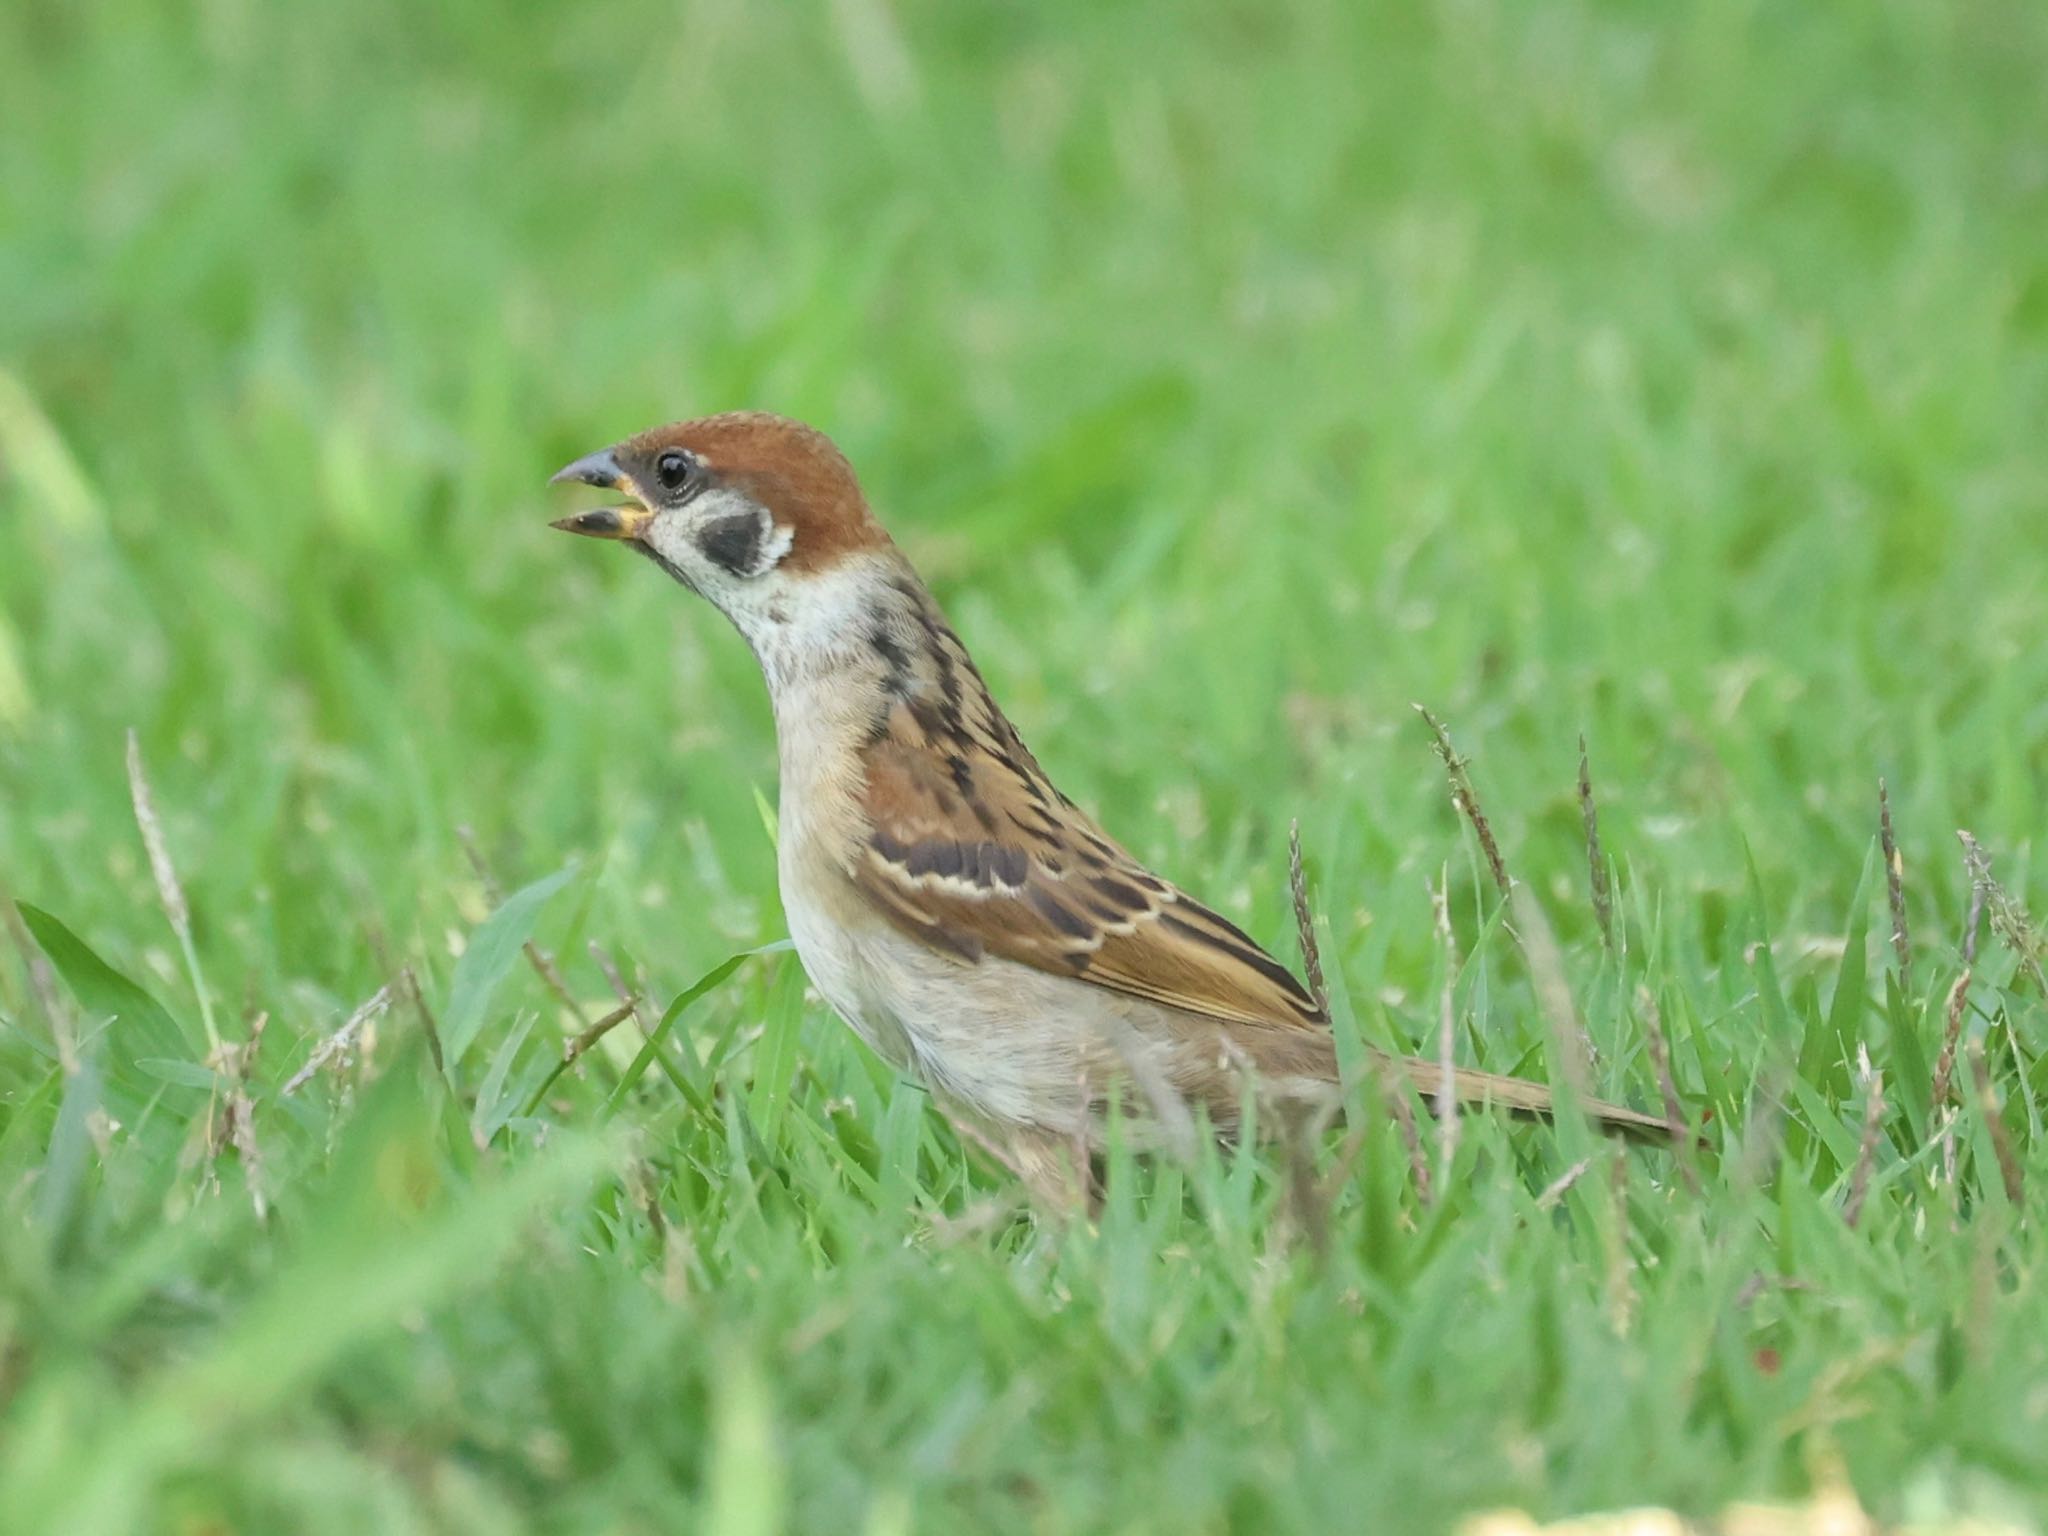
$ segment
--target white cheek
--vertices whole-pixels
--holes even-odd
[[[646,534],[647,545],[698,593],[722,611],[764,660],[801,603],[792,600],[791,581],[776,568],[793,547],[794,529],[776,522],[760,505],[740,492],[722,488],[705,493],[683,507],[660,514]],[[768,528],[755,547],[750,569],[757,574],[738,574],[707,556],[700,542],[706,528],[735,517],[760,518]]]
[[[700,495],[682,507],[659,513],[644,536],[649,547],[671,566],[685,574],[692,588],[731,614],[735,602],[743,600],[752,578],[740,578],[706,556],[698,542],[703,526],[735,516],[764,516],[761,508],[749,498],[733,490],[721,488]],[[772,547],[777,560],[788,550],[791,537],[787,530],[777,528],[771,540],[763,543],[756,568],[767,569],[768,552]]]
[[[663,514],[655,519],[643,537],[649,548],[666,563],[687,574],[691,581],[702,590],[701,567],[705,564],[694,542],[688,535],[681,519],[673,514]]]
[[[763,543],[757,562],[759,570],[765,572],[773,570],[792,547],[794,539],[794,529],[789,526],[771,523],[769,534]]]

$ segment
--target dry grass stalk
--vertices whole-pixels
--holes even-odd
[[[2048,977],[2043,974],[2042,956],[2048,946],[2037,932],[2029,913],[1992,877],[1990,858],[1976,838],[1966,830],[1959,830],[1957,834],[1964,848],[1966,864],[1974,886],[1983,889],[1992,930],[2016,956],[2022,969],[2028,974],[2044,997],[2048,997]]]
[[[571,1066],[610,1031],[623,1021],[637,1015],[640,998],[630,997],[614,1010],[599,1019],[563,1044],[562,1063],[564,1067]]]
[[[1539,904],[1519,886],[1512,889],[1510,901],[1539,1006],[1551,1030],[1557,1050],[1560,1070],[1575,1104],[1590,1095],[1594,1054],[1592,1041],[1576,1011],[1557,943]]]
[[[529,939],[521,947],[530,965],[546,987],[567,1009],[582,1029],[587,1029],[591,1022],[567,985],[551,955]],[[503,903],[503,891],[468,825],[457,825],[456,835],[493,908]]]
[[[1857,1158],[1852,1173],[1849,1191],[1843,1210],[1844,1223],[1852,1230],[1857,1227],[1866,1200],[1885,1110],[1882,1074],[1871,1067],[1866,1047],[1859,1047],[1860,1065],[1866,1096],[1865,1111]]]
[[[395,995],[406,1000],[427,1042],[436,1073],[445,1075],[444,1057],[436,1020],[411,964],[397,965],[381,925],[372,917],[365,926],[366,940],[376,960],[379,971],[392,979],[388,985]]]
[[[413,967],[408,963],[400,968],[397,983],[401,992],[406,996],[425,1037],[436,1072],[445,1076],[446,1069],[444,1052],[435,1016],[425,997]]]
[[[632,1008],[637,1027],[646,1033],[647,1023],[640,1007],[642,996],[627,985],[618,966],[610,954],[597,941],[591,940],[587,946],[589,953],[619,1000]]]
[[[637,1017],[638,998],[628,998],[624,1003],[564,1043],[560,1060],[528,1097],[521,1111],[522,1115],[530,1118],[536,1113],[557,1081],[590,1049],[612,1029],[629,1017]]]
[[[1473,827],[1490,873],[1503,899],[1509,896],[1512,884],[1490,824],[1470,781],[1468,760],[1457,754],[1441,721],[1425,706],[1417,702],[1414,707],[1431,731],[1435,749],[1445,769],[1454,805],[1464,814]]]
[[[198,1004],[210,1053],[221,1043],[209,991],[201,971],[192,932],[189,907],[174,865],[145,772],[135,729],[127,730],[126,761],[132,805],[162,907],[177,940]]]
[[[131,727],[127,733],[127,770],[134,812],[143,840],[161,903],[174,932],[182,938],[190,933],[189,909],[170,855],[143,766],[136,732]]]
[[[1409,1160],[1418,1198],[1423,1205],[1430,1205],[1434,1198],[1434,1186],[1418,1125],[1404,1082],[1379,1070],[1376,1057],[1367,1054],[1368,1071],[1373,1078],[1394,1119]]]
[[[225,1145],[233,1145],[242,1164],[244,1180],[257,1221],[266,1221],[268,1208],[264,1164],[255,1129],[254,1103],[249,1088],[253,1066],[268,1020],[268,1013],[259,1011],[250,1019],[246,1042],[240,1046],[222,1046],[216,1050],[214,1064],[229,1077],[231,1085],[213,1131],[212,1153],[215,1157]]]
[[[1311,994],[1325,1017],[1329,1014],[1327,991],[1324,973],[1307,895],[1299,823],[1296,819],[1290,823],[1289,858],[1290,887],[1303,962]]]
[[[205,1063],[214,1076],[214,1086],[204,1117],[197,1122],[178,1163],[181,1172],[196,1170],[195,1194],[202,1197],[221,1193],[220,1162],[223,1153],[232,1146],[242,1164],[245,1186],[258,1221],[267,1219],[268,1206],[263,1158],[255,1131],[253,1098],[249,1090],[253,1066],[268,1020],[268,1014],[258,1010],[248,1017],[245,1041],[240,1045],[222,1043],[210,1052]],[[173,1196],[176,1210],[183,1211],[184,1200],[182,1193]]]
[[[1696,1196],[1703,1191],[1692,1154],[1697,1144],[1676,1089],[1667,1039],[1662,1026],[1661,1014],[1654,996],[1646,986],[1639,986],[1637,992],[1638,1008],[1643,1020],[1646,1046],[1659,1085],[1666,1126],[1681,1174],[1689,1190]]]
[[[75,1075],[79,1068],[76,1031],[71,1011],[58,988],[55,975],[46,957],[27,929],[11,896],[0,891],[0,919],[21,956],[29,987],[48,1025],[62,1071],[67,1079]]]
[[[1950,1103],[1954,1066],[1977,953],[1978,938],[1985,906],[1985,891],[1983,885],[1975,885],[1972,892],[1962,949],[1962,968],[1950,991],[1942,1049],[1937,1060],[1933,1085],[1933,1101],[1938,1106]]]
[[[333,1065],[337,1073],[345,1072],[363,1035],[388,1008],[392,999],[392,985],[387,983],[349,1015],[343,1024],[321,1041],[304,1064],[283,1086],[282,1093],[287,1096],[294,1094],[321,1071]]]
[[[1439,1084],[1434,1106],[1438,1122],[1439,1166],[1446,1189],[1450,1185],[1461,1128],[1459,1102],[1456,1090],[1454,986],[1459,958],[1448,910],[1448,869],[1443,870],[1440,885],[1431,892],[1438,938],[1443,954],[1444,975],[1440,993],[1438,1041]]]
[[[1617,1333],[1627,1334],[1636,1311],[1637,1300],[1632,1281],[1633,1265],[1631,1254],[1629,1199],[1629,1159],[1624,1154],[1613,1154],[1610,1160],[1609,1192],[1613,1214],[1612,1238],[1607,1257],[1607,1286],[1609,1307]]]
[[[1904,892],[1904,866],[1897,843],[1886,781],[1882,778],[1878,780],[1881,845],[1886,874],[1888,900],[1892,927],[1891,940],[1898,962],[1901,993],[1911,996],[1912,954]]]
[[[1592,905],[1605,947],[1611,952],[1616,948],[1609,873],[1599,835],[1598,814],[1591,778],[1586,740],[1582,732],[1579,739],[1578,793],[1589,863],[1589,886]]]
[[[1593,1158],[1588,1156],[1575,1161],[1537,1196],[1536,1206],[1539,1211],[1552,1209],[1592,1166]]]
[[[1991,1079],[1985,1054],[1980,1044],[1973,1042],[1968,1050],[1968,1059],[1979,1110],[1985,1119],[2006,1195],[2014,1207],[2020,1207],[2023,1197],[2023,1180],[2021,1166],[2011,1141]]]
[[[1986,897],[1985,887],[1980,883],[1973,884],[1962,950],[1963,966],[1949,992],[1943,1042],[1934,1071],[1932,1104],[1940,1118],[1944,1177],[1953,1184],[1956,1172],[1955,1123],[1957,1107],[1952,1096],[1954,1069],[1973,973]]]

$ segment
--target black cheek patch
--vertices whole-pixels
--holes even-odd
[[[731,575],[742,577],[758,574],[757,568],[765,529],[765,518],[749,513],[725,517],[705,524],[697,533],[697,542],[705,558]]]

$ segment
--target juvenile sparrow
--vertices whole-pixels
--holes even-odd
[[[813,985],[863,1040],[1002,1148],[1032,1182],[1061,1180],[1070,1151],[1099,1151],[1113,1101],[1150,1106],[1145,1125],[1184,1135],[1194,1105],[1225,1135],[1236,1130],[1248,1072],[1268,1101],[1300,1108],[1330,1101],[1339,1074],[1333,1035],[1323,1010],[1289,971],[1234,925],[1140,864],[1051,782],[1000,709],[930,593],[872,514],[849,462],[822,432],[768,413],[732,413],[653,429],[572,463],[553,478],[623,492],[631,501],[559,519],[561,530],[624,542],[722,611],[756,653],[771,695],[780,760],[779,886],[792,939]],[[1518,1078],[1459,1069],[1456,1096],[1538,1116],[1552,1109],[1549,1090]],[[1661,1121],[1615,1105],[1585,1100],[1580,1107],[1606,1129],[1653,1139],[1665,1134]],[[1432,1095],[1441,1081],[1437,1063],[1381,1056],[1378,1065]]]

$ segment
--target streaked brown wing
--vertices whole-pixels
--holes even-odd
[[[868,835],[849,871],[860,888],[902,928],[968,960],[992,954],[1219,1020],[1272,1025],[1322,1026],[1324,1018],[1300,982],[1239,929],[1141,866],[1050,784],[1012,728],[988,700],[970,666],[971,690],[936,703],[917,696],[897,701],[865,752]]]

